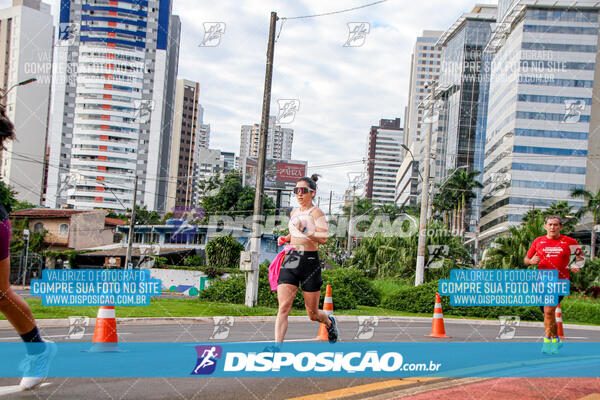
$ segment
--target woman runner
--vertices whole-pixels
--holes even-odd
[[[326,324],[329,342],[335,344],[339,335],[335,318],[318,309],[322,283],[321,268],[318,253],[318,245],[327,243],[328,233],[328,227],[324,213],[312,204],[316,194],[318,175],[314,174],[310,177],[303,177],[297,182],[294,192],[300,207],[292,211],[288,225],[290,234],[278,238],[278,245],[288,242],[295,248],[287,254],[281,266],[278,281],[277,294],[279,306],[275,327],[275,339],[277,346],[283,342],[288,326],[288,317],[299,286],[302,290],[307,313],[310,320]]]
[[[11,232],[11,226],[9,218],[10,205],[0,202],[0,311],[13,326],[22,339],[26,344],[27,355],[20,366],[23,372],[23,377],[20,383],[21,390],[29,390],[38,387],[45,379],[48,373],[50,362],[56,353],[56,345],[51,342],[44,341],[41,337],[30,308],[26,302],[16,293],[12,289],[9,281],[10,271],[10,263],[9,252]],[[14,126],[5,113],[5,108],[0,105],[0,149],[4,149],[4,141],[8,139],[14,139]]]

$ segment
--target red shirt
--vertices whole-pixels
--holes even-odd
[[[559,273],[559,279],[569,279],[569,270],[567,267],[569,264],[571,254],[577,254],[581,253],[581,248],[576,240],[568,236],[560,235],[558,239],[550,239],[546,236],[539,237],[534,240],[526,256],[530,258],[536,255],[540,258],[538,265],[538,269],[556,269]]]

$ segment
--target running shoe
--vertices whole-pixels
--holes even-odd
[[[263,349],[263,352],[276,353],[281,352],[281,350],[279,346],[273,345],[272,346],[268,346]]]
[[[557,337],[553,338],[552,337],[552,341],[551,352],[553,354],[558,354],[560,347],[561,349],[563,344],[562,341]]]
[[[23,372],[23,377],[20,383],[21,390],[28,390],[35,389],[44,382],[48,374],[51,363],[57,352],[57,347],[55,343],[51,341],[45,341],[45,350],[39,354],[31,355],[27,355],[18,368]]]
[[[545,354],[553,354],[552,349],[552,342],[551,338],[545,337],[543,339],[542,353]]]
[[[333,343],[337,342],[339,336],[339,332],[337,327],[337,323],[335,317],[332,315],[328,316],[331,322],[331,324],[327,329],[329,343]]]

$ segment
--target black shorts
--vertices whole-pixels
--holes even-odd
[[[306,292],[315,292],[320,290],[323,283],[321,275],[321,267],[317,251],[291,251],[286,255],[281,267],[278,282],[280,284],[290,284],[299,287]]]
[[[560,303],[564,297],[565,296],[559,296],[558,299],[558,305],[560,305]],[[544,310],[544,306],[540,306],[540,308],[542,312],[543,315],[545,311]]]

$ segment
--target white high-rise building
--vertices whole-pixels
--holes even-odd
[[[276,119],[273,115],[269,120],[267,148],[267,159],[282,159],[291,160],[292,156],[293,133],[293,129],[287,128],[283,128],[279,125],[275,125]],[[240,150],[240,160],[248,157],[257,158],[259,150],[260,124],[244,125],[241,127]]]
[[[137,202],[151,210],[164,211],[166,207],[170,141],[173,119],[173,106],[179,50],[180,22],[178,17],[171,15],[172,0],[129,1],[121,0],[106,2],[83,0],[61,1],[60,18],[60,29],[54,55],[56,70],[53,77],[50,134],[50,154],[46,205],[53,207],[66,206],[84,209],[101,208],[121,210],[132,207],[134,182],[134,176],[138,177]]]
[[[0,102],[6,106],[6,114],[15,126],[16,139],[5,141],[6,151],[0,151],[0,179],[18,192],[17,199],[39,205],[43,197],[44,166],[48,121],[48,106],[50,94],[50,82],[52,67],[52,40],[54,32],[54,25],[49,5],[38,0],[13,0],[13,7],[0,9],[0,97]],[[36,77],[37,81],[20,86],[18,84]]]
[[[425,126],[423,118],[425,111],[423,107],[418,108],[432,89],[426,84],[431,81],[437,81],[440,74],[440,68],[441,48],[435,45],[444,31],[425,30],[417,39],[411,57],[408,104],[405,111],[404,134],[404,143],[411,151],[413,156],[402,149],[403,156],[409,158],[408,162],[403,163],[397,173],[397,177],[395,198],[398,205],[414,205],[417,201],[418,187],[421,183],[418,174],[422,157],[422,137],[421,133]]]
[[[402,150],[401,146],[404,140],[404,134],[403,129],[400,125],[400,118],[394,119],[381,119],[378,126],[372,126],[370,130],[367,151],[368,160],[367,167],[367,176],[366,197],[372,199],[374,203],[379,205],[393,203],[395,199],[396,176],[402,162]]]
[[[425,99],[430,90],[427,85],[427,82],[438,80],[440,73],[441,47],[435,45],[445,31],[439,31],[425,30],[417,39],[411,57],[408,104],[404,128],[405,132],[405,144],[410,147],[415,140],[420,140],[421,136],[422,127],[424,127],[423,116],[425,109],[417,107]]]
[[[579,200],[574,200],[570,195],[572,188],[585,188],[597,191],[600,184],[598,157],[600,150],[600,125],[598,96],[600,91],[598,56],[599,4],[594,1],[562,1],[540,4],[517,0],[501,0],[499,4],[498,26],[492,36],[487,50],[495,53],[491,67],[485,146],[485,165],[480,238],[485,240],[506,231],[510,226],[519,223],[525,213],[533,207],[537,209],[550,206],[552,202],[565,201],[576,207],[584,204]]]

